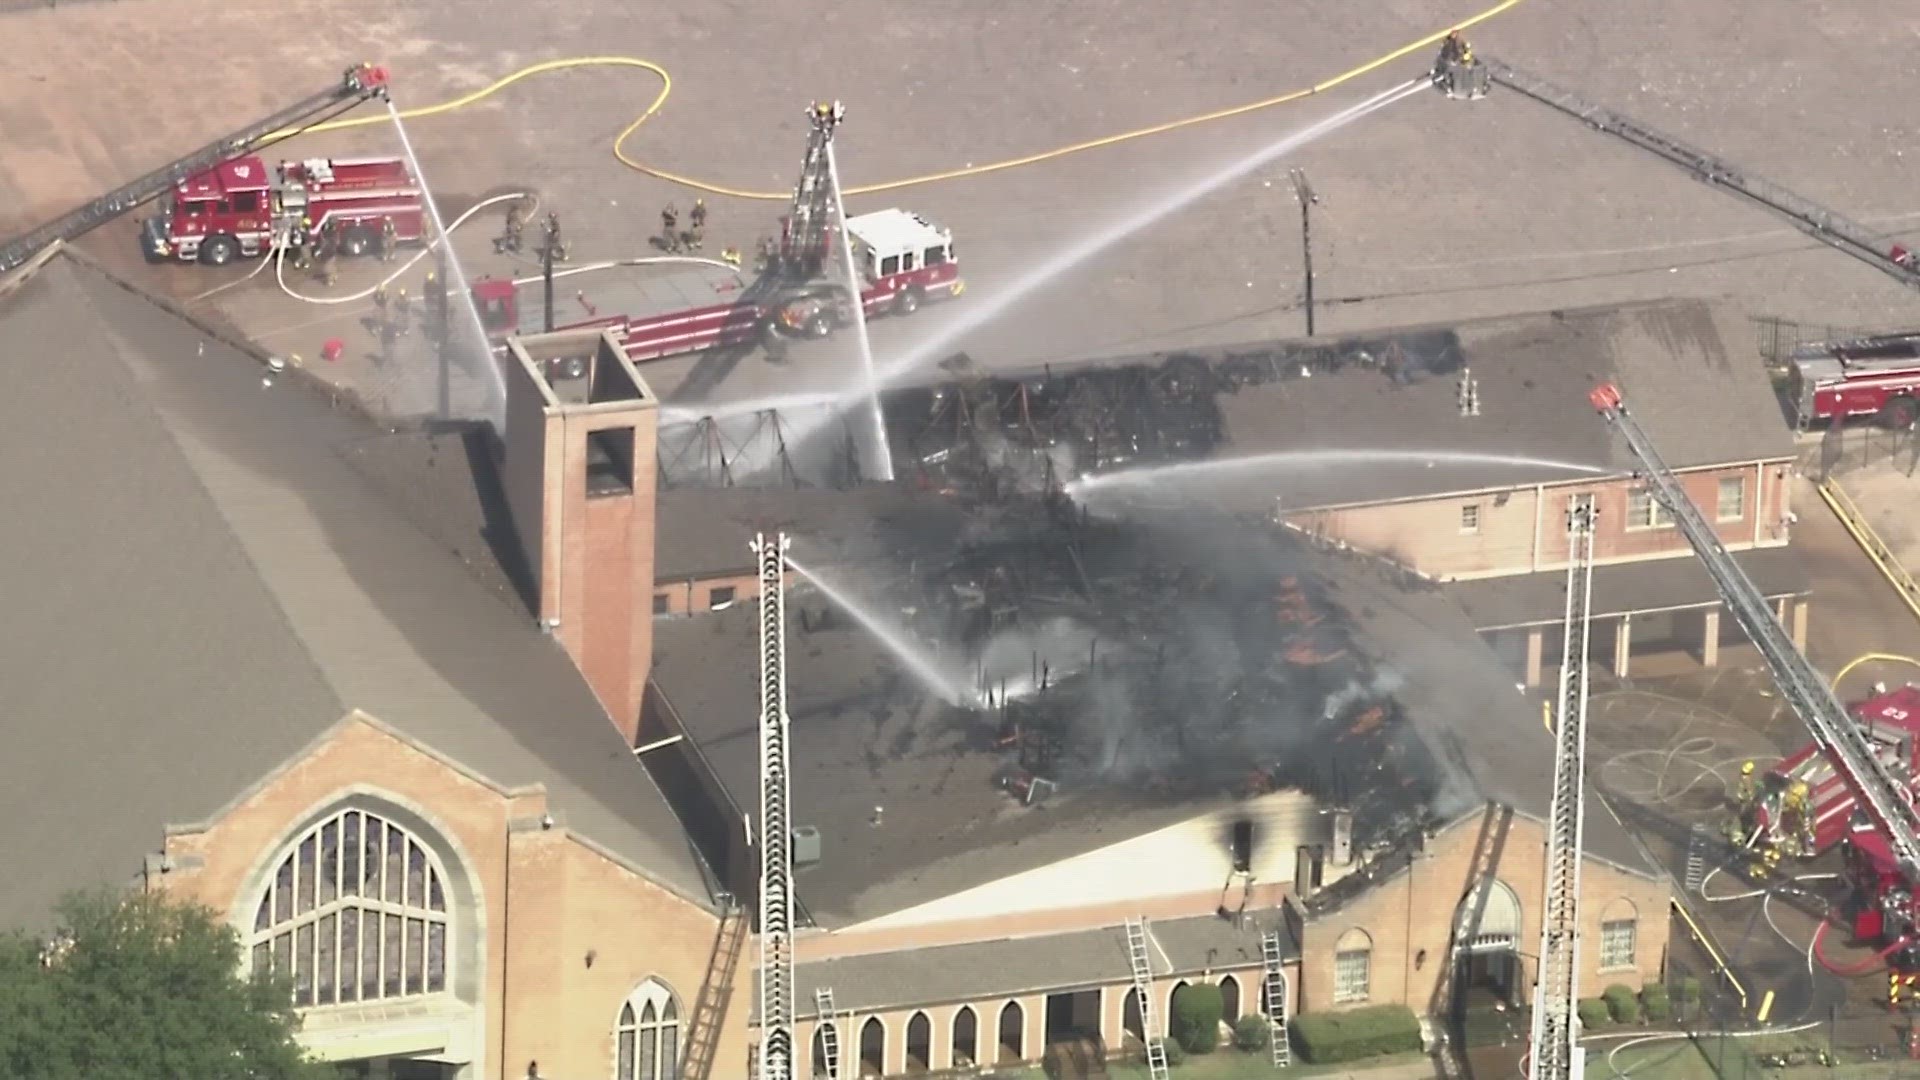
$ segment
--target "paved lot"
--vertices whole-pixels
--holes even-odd
[[[1257,98],[1322,77],[1474,10],[1469,0],[1317,4],[1288,17],[1255,0],[1167,6],[1092,0],[1022,7],[807,0],[772,7],[727,1],[643,13],[603,0],[541,4],[315,0],[300,20],[325,34],[274,35],[284,8],[260,1],[131,0],[2,15],[12,49],[0,82],[0,225],[21,225],[310,91],[354,59],[389,62],[402,105],[439,101],[529,62],[567,55],[625,53],[662,61],[677,80],[667,109],[629,145],[640,156],[699,176],[762,189],[789,186],[799,157],[807,97],[839,95],[851,108],[840,151],[849,184],[994,159]],[[1284,164],[1303,165],[1324,197],[1315,229],[1323,332],[1675,294],[1726,297],[1743,309],[1837,324],[1896,322],[1912,301],[1892,283],[1673,171],[1524,100],[1501,94],[1471,106],[1424,94],[1322,141],[1121,243],[957,342],[989,365],[1298,332],[1300,259]],[[1628,0],[1601,8],[1533,0],[1475,35],[1482,49],[1552,77],[1869,220],[1904,223],[1911,214],[1910,34],[1890,32],[1884,4],[1678,4]],[[953,224],[974,289],[960,304],[875,329],[883,356],[981,302],[1050,252],[1188,179],[1422,67],[1423,56],[1320,100],[986,177],[855,200],[854,212],[899,202]],[[641,252],[663,201],[689,196],[627,170],[608,156],[608,140],[651,99],[655,84],[635,71],[590,70],[531,79],[473,109],[411,125],[429,178],[453,205],[510,185],[533,185],[566,216],[582,258]],[[313,350],[337,323],[279,294],[259,278],[218,298],[230,319],[278,348]],[[778,368],[752,358],[726,379],[729,394],[843,377],[847,359],[837,351]],[[775,204],[715,200],[712,239],[747,244],[772,227]],[[363,151],[391,147],[390,130],[312,137],[300,150]],[[133,270],[184,296],[216,279],[200,269]],[[132,224],[108,227],[90,246],[126,260]],[[472,273],[511,269],[463,242]],[[377,376],[349,359],[336,374],[355,381]],[[179,42],[186,25],[199,58],[183,66]],[[670,386],[689,366],[658,369]]]

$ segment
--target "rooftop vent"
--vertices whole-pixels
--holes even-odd
[[[1470,369],[1463,367],[1458,385],[1457,400],[1460,414],[1464,417],[1472,417],[1480,415],[1480,405],[1478,395],[1478,381],[1471,376]]]
[[[794,829],[791,840],[792,859],[796,867],[815,865],[822,860],[822,839],[818,829],[811,826],[801,826]]]

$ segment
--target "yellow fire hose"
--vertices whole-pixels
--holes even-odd
[[[1441,42],[1449,33],[1479,25],[1520,5],[1525,0],[1502,0],[1484,11],[1317,83],[1254,102],[999,161],[845,189],[847,195],[873,194],[1003,171],[1264,110],[1325,92]],[[586,56],[545,61],[515,71],[478,90],[435,105],[400,111],[401,119],[423,118],[453,112],[481,101],[525,79],[550,72],[590,67],[641,68],[657,77],[661,85],[648,107],[613,140],[612,153],[621,163],[646,175],[704,193],[754,200],[783,201],[792,197],[790,192],[753,191],[696,179],[643,163],[625,154],[623,144],[664,107],[673,87],[668,70],[653,61],[623,56]],[[303,129],[309,132],[324,132],[388,123],[390,118],[383,114],[331,121]]]

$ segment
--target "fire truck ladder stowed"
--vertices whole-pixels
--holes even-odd
[[[794,1080],[793,985],[790,800],[788,758],[788,722],[785,677],[784,574],[788,537],[783,533],[771,537],[758,533],[752,545],[759,564],[760,737],[761,811],[759,822],[760,855],[759,908],[761,982],[760,991],[761,1035],[758,1076],[765,1080]]]
[[[1591,494],[1573,496],[1568,511],[1569,551],[1564,647],[1559,686],[1552,791],[1548,827],[1542,931],[1530,1037],[1531,1080],[1578,1080],[1585,1070],[1575,1040],[1579,931],[1579,890],[1584,831],[1585,743],[1587,722],[1588,656],[1594,552],[1595,501]]]
[[[1147,933],[1145,920],[1129,919],[1126,924],[1127,945],[1134,991],[1138,999],[1140,1020],[1147,1064],[1151,1080],[1168,1080],[1170,1074],[1164,1039],[1155,1029],[1152,996],[1152,972],[1147,951]]]
[[[170,190],[180,182],[239,155],[276,143],[327,118],[324,114],[335,114],[387,93],[387,72],[382,68],[362,64],[348,70],[337,84],[130,182],[38,228],[0,244],[0,274],[16,268],[54,242],[71,241],[143,203]]]
[[[1280,934],[1274,930],[1262,933],[1263,980],[1262,985],[1262,1007],[1267,1019],[1273,1068],[1286,1068],[1290,1063],[1290,1048],[1287,1030],[1287,1008],[1288,986],[1283,964],[1284,959]]]
[[[1604,384],[1590,394],[1591,403],[1615,426],[1638,461],[1654,498],[1667,510],[1713,580],[1720,597],[1764,659],[1784,699],[1811,732],[1887,844],[1902,876],[1910,883],[1920,880],[1920,820],[1909,792],[1877,754],[1869,736],[1853,721],[1834,691],[1799,650],[1744,570],[1739,566],[1626,407],[1616,386]]]
[[[1489,57],[1479,60],[1493,83],[1504,86],[1675,164],[1705,183],[1721,187],[1792,221],[1815,238],[1870,265],[1909,286],[1920,288],[1920,267],[1899,259],[1882,236],[1865,226],[1770,181],[1751,175],[1730,163],[1580,97],[1575,94]]]

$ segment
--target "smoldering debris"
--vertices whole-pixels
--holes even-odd
[[[1184,351],[1019,373],[983,374],[972,361],[942,363],[943,382],[892,389],[883,395],[882,411],[893,444],[895,475],[950,494],[991,499],[1015,492],[1045,492],[1084,474],[1209,457],[1227,441],[1220,399],[1241,389],[1355,370],[1373,370],[1396,386],[1457,373],[1465,361],[1458,336],[1448,329],[1318,342],[1287,342],[1212,351]],[[859,448],[851,414],[832,419],[838,406],[815,402],[786,413],[776,410],[663,425],[659,434],[661,483],[667,487],[841,487],[860,483]],[[801,428],[816,432],[806,441],[792,437]]]
[[[979,505],[966,529],[934,548],[918,533],[895,566],[861,565],[863,588],[900,616],[902,630],[929,650],[963,664],[980,706],[944,714],[966,745],[1004,758],[999,780],[1014,798],[1029,803],[1093,788],[1164,800],[1254,796],[1282,788],[1299,788],[1324,803],[1353,809],[1361,843],[1426,820],[1447,779],[1395,699],[1399,677],[1367,654],[1332,585],[1312,574],[1313,556],[1288,535],[1208,518],[1150,524],[1083,520],[1057,501],[1017,495]]]

